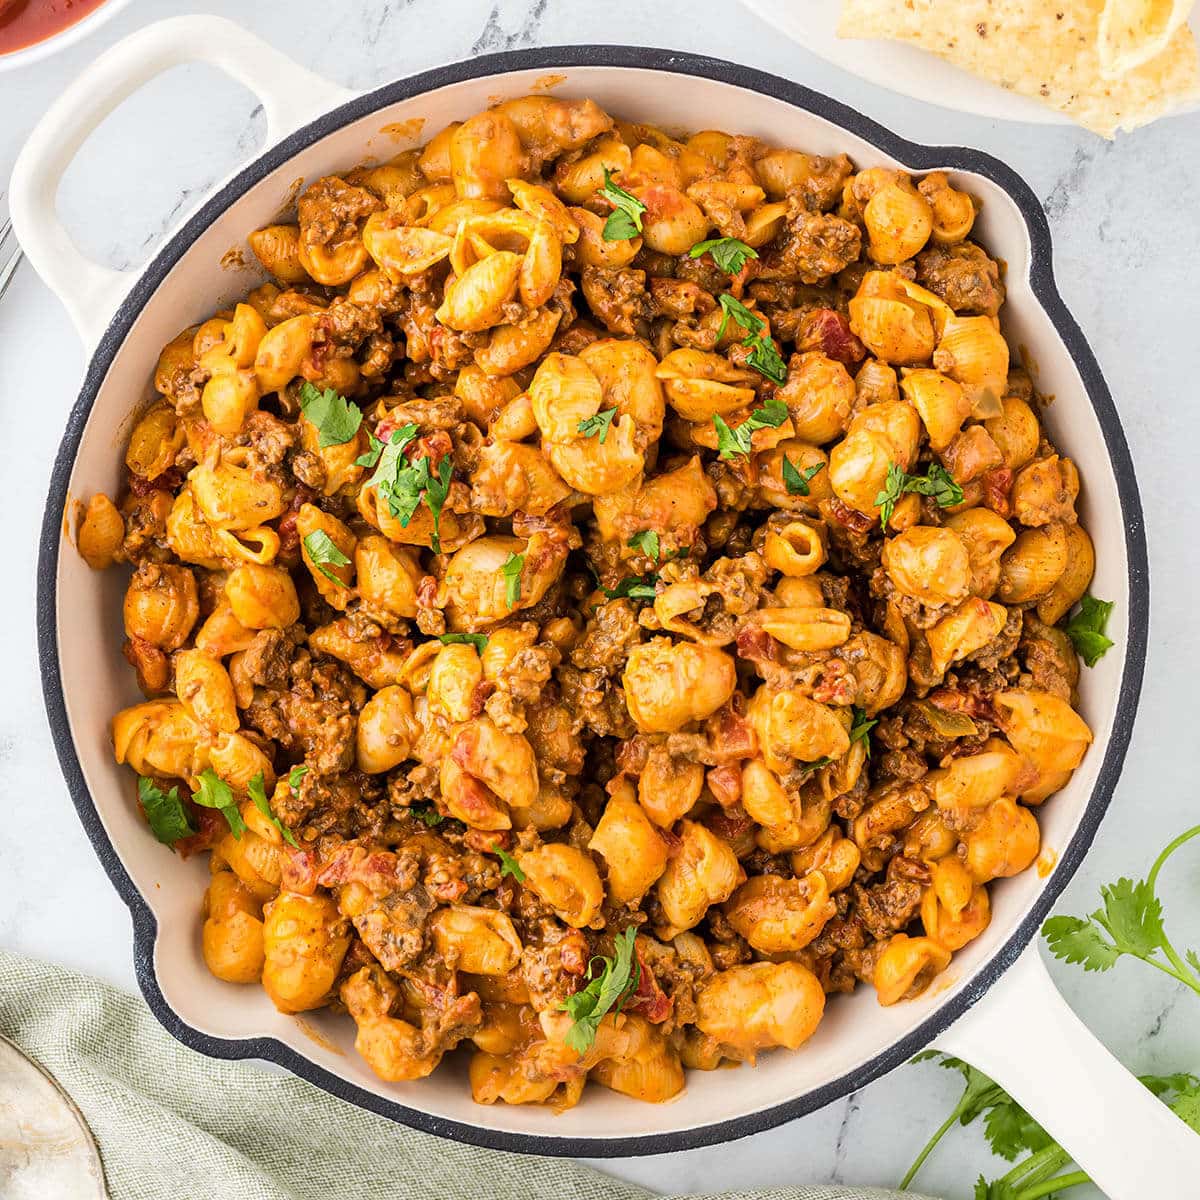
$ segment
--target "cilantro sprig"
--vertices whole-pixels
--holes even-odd
[[[878,719],[869,719],[864,710],[856,706],[852,708],[853,716],[852,723],[849,733],[850,745],[860,740],[864,744],[866,756],[869,760],[871,753],[870,730],[878,724]],[[832,756],[825,756],[800,766],[801,773],[806,777],[814,772],[832,765],[839,760]]]
[[[261,814],[267,818],[289,845],[298,848],[297,840],[292,832],[273,811],[266,793],[264,775],[260,770],[249,782],[247,790],[250,799]]]
[[[954,1109],[918,1154],[899,1185],[901,1191],[910,1184],[935,1147],[956,1124],[966,1127],[982,1117],[984,1135],[994,1154],[1015,1165],[1000,1178],[989,1181],[981,1174],[975,1185],[974,1200],[1040,1200],[1092,1181],[1083,1170],[1065,1171],[1072,1163],[1071,1155],[999,1085],[965,1061],[929,1050],[912,1059],[913,1063],[932,1060],[945,1069],[960,1071],[965,1080],[964,1090]],[[1139,1077],[1140,1082],[1195,1131],[1200,1132],[1200,1079],[1188,1072],[1169,1075]]]
[[[507,875],[511,876],[519,883],[524,884],[526,880],[526,875],[516,858],[497,844],[493,847],[493,851],[501,861],[501,878]]]
[[[1089,668],[1094,667],[1096,663],[1114,644],[1113,640],[1107,637],[1105,633],[1108,620],[1114,607],[1114,603],[1097,599],[1090,595],[1085,595],[1080,602],[1079,612],[1069,618],[1064,627],[1077,653]]]
[[[592,416],[578,421],[577,431],[587,437],[597,436],[600,444],[604,445],[613,420],[618,410],[614,407],[609,409],[599,411]]]
[[[608,217],[601,234],[605,241],[627,240],[641,234],[643,229],[642,216],[647,210],[647,206],[639,199],[615,183],[615,173],[607,167],[603,167],[604,186],[597,192],[615,206]]]
[[[165,794],[153,780],[138,776],[138,796],[149,827],[158,841],[172,848],[175,842],[197,831],[175,785]]]
[[[853,709],[853,718],[849,736],[851,745],[858,741],[863,741],[866,753],[866,758],[870,758],[871,752],[870,731],[879,723],[877,718],[873,719],[869,718],[863,709],[856,706]]]
[[[198,777],[198,790],[192,795],[193,802],[203,807],[215,809],[222,813],[235,839],[240,840],[246,826],[235,801],[231,787],[217,776],[210,766],[204,769]]]
[[[313,565],[325,576],[340,587],[346,587],[347,583],[331,570],[329,566],[348,566],[351,561],[337,546],[324,530],[316,530],[303,537],[303,546]]]
[[[429,828],[435,827],[445,820],[444,816],[431,806],[414,805],[408,809],[409,815],[420,821]]]
[[[1050,917],[1043,925],[1042,932],[1052,953],[1067,962],[1081,965],[1085,971],[1108,971],[1123,956],[1136,958],[1182,983],[1200,995],[1200,955],[1193,949],[1180,954],[1169,939],[1164,926],[1162,905],[1156,894],[1157,878],[1167,860],[1182,846],[1200,834],[1200,824],[1181,834],[1167,845],[1159,855],[1145,880],[1135,880],[1123,877],[1101,889],[1102,907],[1086,918],[1066,915]]]
[[[362,412],[354,403],[347,400],[331,388],[321,389],[306,381],[302,384],[299,398],[303,416],[318,429],[318,444],[320,448],[347,443],[356,436],[363,418]]]
[[[810,495],[810,482],[825,466],[825,462],[820,462],[802,470],[798,469],[784,453],[782,461],[782,476],[786,491],[791,495],[800,495],[806,497]]]
[[[471,644],[479,654],[483,653],[488,641],[487,635],[480,633],[448,633],[438,635],[438,640],[443,644]]]
[[[584,988],[562,1002],[558,1007],[570,1015],[573,1022],[565,1037],[565,1044],[582,1056],[594,1043],[597,1030],[603,1017],[610,1011],[619,1013],[627,999],[636,989],[640,980],[640,966],[635,951],[636,927],[631,926],[614,939],[614,957],[594,956],[588,964],[588,982]]]
[[[717,300],[723,312],[717,335],[718,340],[723,337],[730,318],[749,335],[740,343],[750,351],[745,363],[766,378],[778,384],[784,383],[787,377],[787,368],[774,342],[768,334],[765,320],[729,293],[723,293]]]
[[[387,443],[383,444],[372,435],[372,450],[355,461],[365,466],[371,465],[367,460],[378,449],[375,470],[364,486],[376,486],[379,497],[387,503],[391,514],[406,529],[423,498],[435,518],[430,543],[435,553],[441,553],[440,530],[440,516],[448,495],[453,471],[453,463],[449,455],[443,455],[436,472],[432,470],[430,458],[426,455],[410,463],[404,456],[407,447],[417,437],[418,427],[411,422],[393,431]]]
[[[702,241],[694,245],[689,252],[690,258],[699,258],[706,253],[710,254],[718,269],[730,276],[739,274],[747,260],[759,258],[755,249],[738,239],[730,237],[721,237]]]
[[[359,465],[376,467],[374,471],[363,486],[377,486],[381,497],[390,500],[391,493],[397,490],[399,473],[408,466],[403,457],[406,448],[416,437],[419,431],[417,424],[409,423],[392,431],[386,443],[370,434],[370,450],[355,462]],[[395,510],[392,515],[400,515]]]
[[[654,600],[657,594],[656,586],[659,576],[653,572],[643,576],[628,576],[622,579],[615,588],[611,589],[601,585],[601,589],[608,600],[623,598],[642,600]]]
[[[751,453],[752,433],[762,428],[778,428],[789,416],[788,409],[782,401],[771,399],[763,407],[753,410],[748,418],[733,430],[719,414],[714,414],[713,421],[717,434],[719,457],[727,460],[747,456]]]
[[[291,768],[288,774],[288,782],[289,786],[294,793],[298,793],[302,779],[309,772],[309,768],[304,765],[298,765]]]
[[[931,463],[926,474],[922,476],[908,474],[894,462],[889,462],[884,488],[876,495],[874,503],[880,510],[881,527],[886,530],[894,511],[895,506],[904,493],[913,493],[932,497],[940,508],[951,507],[962,503],[965,497],[962,489],[940,463]]]
[[[961,1059],[931,1050],[916,1055],[911,1062],[935,1061],[945,1069],[959,1071],[965,1079],[964,1091],[951,1113],[922,1149],[899,1184],[901,1190],[906,1189],[935,1147],[956,1123],[966,1127],[983,1115],[985,1134],[995,1153],[1011,1162],[1022,1149],[1039,1150],[1053,1142],[1048,1133],[997,1084],[986,1075]]]
[[[520,600],[522,574],[526,556],[510,552],[501,567],[500,572],[505,582],[505,595],[507,606],[511,612]]]

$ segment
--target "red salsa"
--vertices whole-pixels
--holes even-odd
[[[0,0],[0,55],[27,47],[40,42],[75,24],[103,4],[106,0]]]

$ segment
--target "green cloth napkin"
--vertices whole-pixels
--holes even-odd
[[[0,1030],[54,1075],[79,1106],[99,1144],[112,1200],[491,1200],[651,1200],[652,1193],[568,1160],[526,1157],[461,1145],[405,1128],[347,1104],[292,1076],[266,1072],[252,1065],[206,1058],[172,1040],[141,1001],[101,982],[0,950]],[[722,1200],[897,1200],[900,1194],[867,1189],[800,1186],[766,1191],[727,1193]]]

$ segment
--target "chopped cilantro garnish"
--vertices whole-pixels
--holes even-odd
[[[710,254],[718,269],[731,276],[739,274],[748,259],[755,259],[759,257],[756,250],[738,239],[730,237],[722,237],[702,241],[693,246],[689,252],[689,257],[698,258],[706,253]]]
[[[753,410],[749,417],[735,429],[731,429],[721,416],[714,414],[713,421],[717,432],[719,456],[726,460],[750,455],[753,431],[765,428],[777,428],[787,420],[789,415],[786,405],[777,400],[770,400],[761,408]]]
[[[331,566],[348,566],[351,561],[337,546],[324,530],[316,530],[304,537],[303,542],[304,549],[311,562],[321,573],[340,587],[348,586],[345,581],[328,568]]]
[[[355,437],[362,422],[362,412],[354,403],[347,400],[331,388],[320,390],[307,381],[302,384],[300,392],[300,404],[304,417],[317,428],[319,434],[318,443],[320,448],[347,443]]]
[[[598,193],[614,205],[614,209],[607,219],[602,234],[604,240],[609,241],[630,239],[642,233],[642,214],[647,211],[647,206],[639,199],[619,186],[614,181],[614,173],[607,167],[603,167],[604,184]]]
[[[798,470],[785,453],[782,463],[782,477],[788,494],[793,495],[810,496],[809,482],[825,467],[825,462],[819,462],[810,467],[803,470]]]
[[[199,788],[193,795],[193,801],[198,805],[220,811],[225,818],[235,839],[240,839],[246,825],[235,802],[231,787],[217,776],[211,768],[205,768],[198,778]]]
[[[184,803],[180,797],[178,787],[174,786],[165,794],[150,778],[138,777],[138,796],[147,821],[156,839],[165,845],[172,846],[175,842],[196,832]]]

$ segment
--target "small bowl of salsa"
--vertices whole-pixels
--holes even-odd
[[[0,0],[0,71],[42,58],[80,39],[126,4],[129,0]]]

